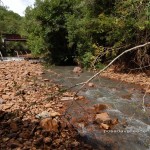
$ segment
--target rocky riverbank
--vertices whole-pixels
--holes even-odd
[[[112,67],[108,69],[101,74],[101,76],[106,77],[112,79],[119,80],[121,83],[121,81],[129,83],[132,83],[139,86],[143,91],[143,92],[147,91],[145,92],[150,93],[150,76],[149,76],[145,73],[126,73],[116,72],[114,71],[114,67]]]
[[[12,149],[23,150],[32,149],[30,150],[42,149],[46,150],[47,149],[93,149],[84,143],[80,140],[77,140],[79,136],[77,132],[62,114],[66,111],[66,106],[61,99],[65,98],[72,93],[66,93],[65,97],[51,96],[59,92],[61,86],[53,83],[49,80],[43,78],[43,68],[40,64],[36,63],[36,64],[26,61],[21,61],[19,62],[1,62],[0,65],[0,138],[0,149]]]

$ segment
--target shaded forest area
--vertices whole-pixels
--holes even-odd
[[[21,17],[14,13],[9,11],[4,7],[0,7],[1,15],[0,28],[1,32],[18,33],[28,38],[27,45],[34,55],[44,57],[48,63],[59,65],[69,65],[76,64],[86,67],[84,68],[92,67],[101,68],[115,57],[127,49],[150,41],[150,4],[149,0],[123,0],[119,1],[115,0],[110,0],[106,1],[102,0],[62,0],[36,0],[34,7],[27,7],[25,13],[25,17]],[[150,60],[150,53],[149,46],[127,53],[118,60],[119,68],[124,69],[128,67],[131,69],[139,67],[149,66]],[[7,11],[7,16],[3,13]],[[150,67],[146,67],[147,70]]]

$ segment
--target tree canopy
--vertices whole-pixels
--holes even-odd
[[[22,26],[22,33],[28,37],[28,44],[30,48],[35,55],[40,55],[46,57],[49,62],[57,64],[61,64],[63,62],[71,62],[75,61],[80,64],[86,67],[90,67],[91,63],[92,62],[101,55],[104,55],[97,61],[98,67],[100,63],[107,62],[125,50],[134,46],[140,44],[144,43],[150,40],[150,4],[149,0],[123,0],[119,1],[115,0],[110,0],[106,1],[102,0],[57,0],[36,0],[34,7],[28,7],[26,10],[26,14]],[[132,64],[133,66],[140,65],[144,65],[148,64],[150,60],[149,53],[149,47],[145,47],[142,51],[140,50],[127,54],[121,58],[121,62],[126,65]]]
[[[22,17],[16,13],[12,12],[14,11],[9,11],[7,7],[3,6],[0,6],[0,39],[1,37],[2,33],[9,34],[19,34],[20,32],[20,27],[22,23]],[[8,51],[13,48],[21,48],[22,46],[22,44],[21,44],[17,42],[18,43],[7,42],[7,45]],[[2,45],[2,41],[0,40],[0,50],[3,51],[4,49],[4,47]]]

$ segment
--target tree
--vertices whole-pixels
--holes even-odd
[[[59,64],[64,61],[68,59],[72,56],[72,51],[69,49],[68,44],[67,37],[68,33],[67,32],[65,22],[66,24],[66,19],[65,15],[71,11],[70,5],[71,1],[69,0],[63,0],[65,1],[57,0],[53,0],[49,1],[47,0],[43,1],[37,0],[35,3],[35,7],[33,8],[27,8],[26,13],[25,20],[25,26],[28,28],[24,28],[27,36],[28,36],[28,43],[33,52],[33,53],[38,55],[41,54],[45,56],[49,56],[51,63]],[[27,18],[31,17],[30,18],[30,19]]]
[[[73,60],[73,57],[80,64],[86,67],[90,67],[92,61],[97,60],[98,66],[102,63],[107,63],[125,50],[140,44],[148,42],[150,39],[150,4],[148,0],[123,0],[119,1],[115,0],[110,0],[106,1],[102,0],[73,0],[75,1],[67,0],[62,1],[60,0],[36,0],[34,8],[27,8],[26,13],[24,20],[24,32],[28,37],[28,43],[33,53],[39,55],[48,56],[52,63],[59,64],[67,60]],[[119,59],[121,62],[122,66],[129,65],[133,67],[137,65],[146,65],[149,61],[149,48],[145,47],[143,51],[132,52],[125,55]],[[101,59],[98,59],[100,55],[102,55]]]
[[[0,6],[0,19],[1,17],[0,22],[0,39],[1,39],[1,34],[3,33],[16,34],[14,33],[18,34],[19,32],[21,23],[22,17],[17,14],[13,12],[8,10],[7,7],[3,6]],[[1,51],[5,48],[2,45],[2,41],[0,40],[0,49]],[[11,47],[14,46],[14,44],[15,43],[11,43],[10,45]],[[17,44],[15,44],[16,45],[20,45],[19,44],[18,42]]]

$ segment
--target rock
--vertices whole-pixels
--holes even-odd
[[[62,104],[58,104],[57,107],[62,108],[63,108],[63,105]]]
[[[105,104],[95,104],[94,107],[95,112],[98,113],[103,110],[107,109],[109,107]]]
[[[0,98],[0,104],[4,104],[6,101],[5,100]]]
[[[66,92],[62,94],[64,95],[62,96],[67,97],[73,97],[75,93],[71,92]]]
[[[82,68],[80,67],[75,67],[73,70],[74,73],[78,73],[79,74],[83,72]]]
[[[2,95],[2,99],[6,100],[10,98],[10,96],[8,95]]]
[[[2,138],[3,143],[4,142],[7,142],[10,138],[6,137],[8,138]]]
[[[41,71],[42,72],[37,72],[38,76],[39,75],[45,74],[45,73]]]
[[[52,139],[49,137],[45,137],[47,138],[43,138],[45,139],[43,140],[45,144],[48,144],[52,142]]]
[[[16,96],[21,95],[25,95],[26,94],[25,90],[22,89],[22,90],[15,91],[17,92],[13,94]]]
[[[43,129],[47,131],[51,131],[58,132],[58,126],[59,128],[58,121],[56,119],[48,118],[41,120],[40,124]]]
[[[18,148],[16,147],[21,147],[22,145],[17,141],[13,141],[10,145],[11,149]]]
[[[50,116],[53,117],[60,116],[60,113],[53,111],[51,113],[50,111]]]
[[[94,83],[90,83],[92,82],[88,83],[89,88],[90,87],[94,87],[95,86]]]
[[[67,127],[68,126],[66,121],[61,121],[61,129],[63,129]]]
[[[44,79],[45,82],[49,81],[49,79]]]
[[[8,103],[10,104],[2,104],[2,109],[5,110],[9,109],[15,104],[11,103]]]
[[[24,131],[20,133],[19,136],[21,138],[25,139],[29,139],[30,137],[30,132],[28,131]]]
[[[106,124],[102,123],[100,124],[100,128],[102,128],[106,130],[110,129],[110,126]]]
[[[43,138],[41,137],[36,139],[33,141],[34,146],[35,145],[38,146],[42,144],[43,142]]]
[[[62,96],[61,101],[69,101],[74,99],[74,97],[63,97]]]
[[[79,145],[80,143],[76,141],[75,141],[70,144],[74,147],[80,146]]]
[[[10,125],[11,130],[14,132],[18,131],[18,127],[16,123],[15,122],[11,122]]]
[[[83,96],[78,96],[77,99],[80,100],[85,100],[85,97]]]
[[[37,119],[38,119],[42,118],[42,119],[46,118],[50,118],[50,113],[46,111],[43,111],[43,112],[35,116]]]
[[[83,122],[79,123],[78,122],[77,126],[82,129],[86,128],[85,127],[85,123]]]
[[[49,108],[53,106],[49,103],[45,105],[45,108]]]
[[[125,95],[120,96],[124,99],[131,100],[132,94],[127,94]]]
[[[21,75],[25,76],[29,75],[30,77],[30,72],[29,71],[26,71]]]
[[[119,123],[118,118],[116,118],[112,120],[112,125],[115,125]]]
[[[97,123],[101,123],[110,124],[111,123],[111,119],[108,114],[108,113],[105,112],[105,113],[96,114],[95,120]]]

